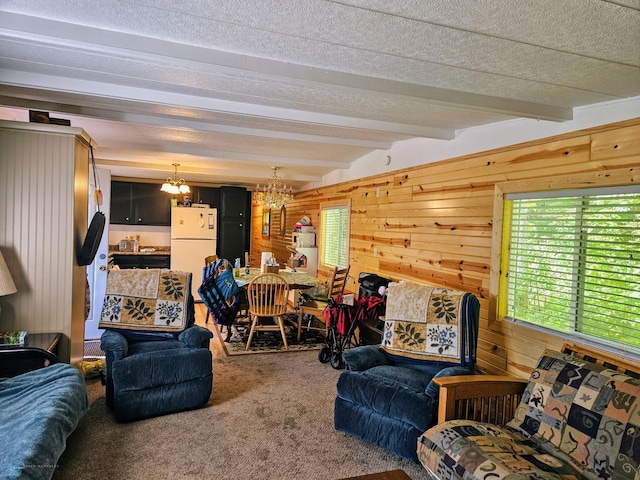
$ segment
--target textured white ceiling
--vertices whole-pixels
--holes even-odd
[[[46,110],[85,129],[98,142],[97,160],[118,175],[163,179],[177,161],[186,180],[253,185],[270,175],[272,165],[282,166],[281,175],[296,187],[315,181],[334,169],[349,168],[350,162],[375,149],[388,149],[392,143],[415,137],[454,139],[457,130],[522,117],[562,122],[572,118],[572,108],[640,95],[640,0],[517,0],[339,0],[182,0],[104,0],[95,3],[82,0],[0,0],[0,118],[22,118],[30,108]]]

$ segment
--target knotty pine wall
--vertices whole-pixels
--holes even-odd
[[[519,180],[537,181],[562,175],[579,174],[594,186],[611,171],[621,169],[628,172],[629,183],[640,182],[640,118],[431,164],[298,193],[288,206],[286,215],[287,233],[285,237],[278,236],[279,212],[271,212],[271,236],[261,236],[262,206],[253,205],[251,262],[256,267],[262,251],[272,251],[281,263],[288,258],[293,224],[307,214],[315,227],[319,225],[320,205],[324,200],[351,199],[350,276],[347,289],[356,293],[358,273],[374,272],[394,280],[404,279],[441,285],[473,292],[480,298],[481,304],[478,367],[488,373],[527,376],[544,348],[560,348],[564,339],[524,327],[489,318],[489,296],[494,197],[495,183]],[[326,275],[326,269],[319,265],[319,276]],[[376,246],[379,254],[374,256]]]

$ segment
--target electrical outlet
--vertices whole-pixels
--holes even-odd
[[[376,247],[374,247],[373,252],[374,257],[378,257],[378,248]]]
[[[376,197],[380,197],[380,188],[378,187],[376,191]]]

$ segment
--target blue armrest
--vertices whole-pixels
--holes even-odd
[[[195,325],[186,329],[179,334],[178,339],[184,343],[191,348],[208,348],[210,339],[213,338],[213,333],[209,330],[200,326]]]
[[[127,356],[128,352],[128,341],[123,335],[116,331],[110,330],[106,330],[101,337],[101,349],[106,352],[112,352],[114,360],[118,360]]]
[[[444,368],[434,375],[432,379],[427,386],[425,390],[425,394],[430,397],[437,401],[439,396],[439,387],[433,380],[434,378],[454,376],[465,375],[470,375],[474,373],[472,368],[465,367],[459,366],[452,366]]]
[[[391,364],[389,359],[385,352],[376,345],[366,345],[345,350],[343,356],[347,369],[354,371],[362,371],[377,366]]]

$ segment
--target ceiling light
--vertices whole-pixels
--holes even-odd
[[[185,194],[190,193],[190,189],[183,178],[178,178],[177,168],[180,164],[175,163],[171,165],[173,165],[175,169],[173,179],[167,178],[166,182],[162,185],[161,190],[168,193],[172,195]]]
[[[254,193],[254,197],[255,201],[271,209],[279,209],[284,206],[293,199],[293,194],[287,191],[287,186],[282,183],[281,178],[277,176],[277,171],[279,167],[273,165],[273,175],[268,180],[268,184],[262,187],[258,184]]]

